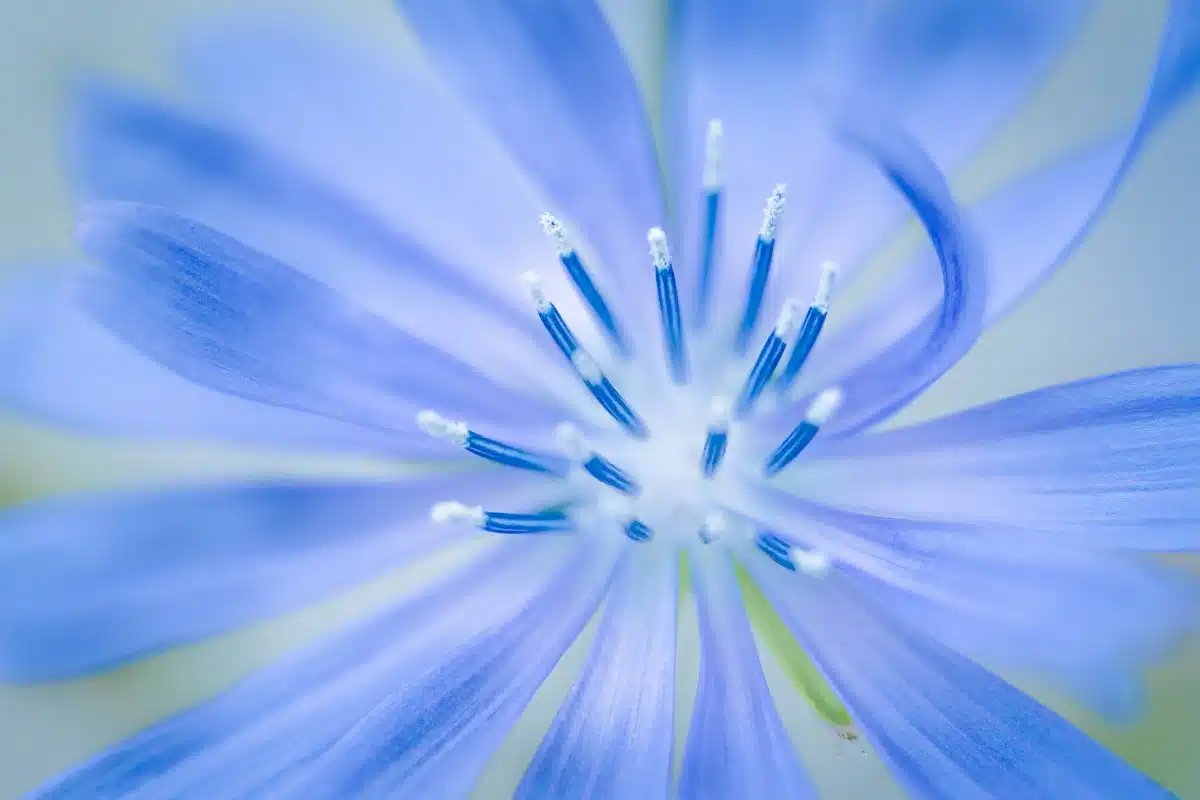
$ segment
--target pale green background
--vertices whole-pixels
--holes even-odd
[[[1101,225],[1074,258],[1037,296],[984,337],[971,354],[905,414],[913,420],[1053,382],[1138,366],[1200,359],[1200,264],[1195,249],[1200,176],[1200,106],[1193,100],[1153,141]],[[56,146],[64,77],[79,67],[102,67],[168,89],[162,68],[165,34],[191,12],[251,4],[220,0],[4,0],[0,5],[0,265],[71,255],[70,214]],[[59,770],[154,719],[221,689],[250,670],[438,570],[438,563],[427,563],[311,609],[86,681],[31,688],[0,687],[0,799],[17,796]],[[1164,17],[1164,0],[1102,0],[1100,12],[1051,78],[971,168],[954,176],[955,188],[968,200],[1096,133],[1113,129],[1133,118]],[[271,454],[124,445],[70,438],[0,418],[0,496],[7,501],[73,488],[133,482],[155,476],[327,470],[354,472],[388,467],[355,461],[298,464]],[[1133,729],[1113,730],[1068,707],[1070,716],[1185,797],[1200,797],[1200,766],[1193,757],[1200,739],[1200,647],[1192,646],[1172,664],[1154,673],[1150,719]],[[895,792],[872,757],[829,736],[768,661],[769,678],[792,731],[828,797],[882,797]],[[479,795],[500,796],[512,787],[585,655],[586,636],[569,653],[488,769]],[[649,91],[658,85],[653,54],[662,30],[659,2],[611,0],[605,4]],[[284,8],[317,10],[399,48],[411,45],[386,0],[292,0]],[[695,614],[685,609],[682,640],[680,732],[685,731],[696,667]],[[906,248],[906,240],[879,260],[881,270]]]

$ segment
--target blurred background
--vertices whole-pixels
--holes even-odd
[[[1040,292],[983,337],[972,353],[902,416],[913,421],[1039,386],[1139,366],[1200,360],[1200,247],[1200,105],[1194,97],[1155,137],[1090,239]],[[64,262],[78,256],[71,240],[72,210],[59,146],[67,80],[80,71],[101,69],[171,93],[166,63],[173,31],[197,13],[269,4],[262,0],[3,0],[0,33],[0,277],[15,267]],[[309,610],[86,680],[29,687],[0,687],[0,799],[18,797],[51,775],[152,721],[221,690],[250,670],[334,627],[417,576],[407,575],[360,589]],[[1118,129],[1133,118],[1148,76],[1165,13],[1165,0],[1100,0],[1098,13],[1042,86],[972,166],[952,176],[955,190],[967,201],[1093,136]],[[113,443],[56,433],[12,416],[0,416],[0,503],[7,504],[64,491],[177,477],[319,471],[356,472],[395,468],[356,460],[310,462],[271,453]],[[1184,798],[1200,795],[1200,641],[1151,674],[1150,715],[1134,727],[1114,728],[1042,691],[1036,693]],[[585,652],[575,646],[481,781],[480,796],[504,796],[515,783]],[[318,13],[354,33],[402,49],[413,45],[388,0],[293,0],[271,4],[290,13]],[[649,95],[661,84],[654,54],[662,32],[662,5],[656,0],[608,0],[604,5]],[[808,759],[833,797],[885,796],[895,792],[871,758],[849,744],[825,744],[832,758]],[[802,701],[793,694],[779,701],[802,745],[811,721]],[[680,698],[684,725],[695,671],[695,648],[684,641]],[[912,245],[906,239],[879,257],[882,270]]]

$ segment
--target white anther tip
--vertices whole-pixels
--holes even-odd
[[[449,420],[433,410],[422,410],[417,414],[416,421],[419,428],[428,435],[445,440],[459,446],[464,445],[470,432],[466,423]]]
[[[718,537],[728,529],[728,520],[725,514],[720,511],[715,511],[710,513],[705,517],[703,525],[706,533],[710,539],[714,539]]]
[[[767,201],[759,237],[766,241],[773,241],[776,235],[778,221],[786,204],[786,184],[780,183],[775,186]]]
[[[829,573],[832,563],[828,555],[817,550],[808,550],[792,547],[789,552],[789,556],[792,562],[800,572],[811,577],[823,577]]]
[[[709,191],[721,188],[723,184],[723,177],[721,172],[723,152],[723,126],[721,120],[713,119],[708,124],[705,148],[705,160],[703,178],[703,187]]]
[[[666,235],[662,228],[656,227],[650,229],[647,235],[647,239],[649,243],[650,251],[655,268],[660,270],[665,269],[671,265],[670,255]]]
[[[816,294],[812,305],[824,311],[828,310],[835,282],[840,268],[836,262],[825,262],[822,266],[822,271]]]
[[[483,525],[485,518],[485,514],[481,506],[468,506],[458,501],[446,501],[435,504],[431,510],[430,517],[435,523],[466,522],[479,526]]]
[[[539,220],[545,233],[551,240],[560,256],[564,256],[573,252],[573,247],[562,224],[556,217],[549,213],[541,213]]]
[[[775,326],[775,334],[782,339],[788,339],[797,331],[802,318],[800,314],[801,303],[796,299],[791,297],[785,301]]]
[[[805,420],[818,427],[825,424],[841,406],[844,398],[843,392],[837,386],[823,391],[814,399],[806,414]]]
[[[713,427],[727,427],[731,420],[733,412],[733,401],[724,396],[717,396],[712,399],[709,409],[709,424]]]
[[[560,448],[574,461],[585,461],[590,454],[583,436],[577,427],[571,423],[565,422],[558,425],[555,430],[555,436]]]
[[[574,367],[583,380],[589,383],[598,383],[602,380],[603,375],[599,367],[591,356],[587,352],[580,348],[575,350],[571,356],[571,360]]]
[[[536,271],[532,270],[524,272],[520,275],[520,279],[533,299],[539,310],[544,310],[549,307],[549,302],[546,297],[543,287],[541,275]]]

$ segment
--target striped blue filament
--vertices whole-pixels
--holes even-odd
[[[560,456],[545,454],[510,445],[474,432],[469,431],[464,448],[473,454],[505,466],[555,475],[565,475],[567,471],[568,461]]]
[[[565,511],[545,511],[534,513],[485,512],[482,528],[487,531],[500,534],[534,534],[564,532],[574,530],[575,524]]]
[[[808,445],[816,435],[819,429],[817,425],[806,419],[794,428],[791,432],[769,457],[763,471],[768,476],[775,475],[789,465]]]
[[[652,529],[642,521],[637,519],[631,519],[624,525],[624,530],[629,539],[638,542],[645,542],[650,540],[653,535]]]
[[[722,192],[718,189],[713,189],[706,192],[703,201],[703,218],[701,238],[699,274],[699,288],[696,319],[698,328],[707,324],[712,288],[713,273],[716,255],[717,233]]]
[[[826,310],[815,305],[809,307],[784,368],[780,374],[778,381],[778,386],[782,391],[790,388],[807,360],[823,328],[827,315]]]
[[[676,384],[684,384],[688,378],[688,369],[678,292],[673,266],[668,263],[664,268],[656,269],[656,280],[659,306],[666,354],[672,378]]]
[[[757,547],[780,566],[792,571],[796,571],[796,566],[790,555],[791,549],[790,545],[772,533],[764,531],[759,533],[756,539]]]
[[[749,413],[770,382],[786,349],[786,342],[774,329],[764,343],[754,364],[742,388],[736,403],[736,415],[740,418]]]
[[[613,344],[617,353],[623,357],[629,357],[633,351],[620,329],[611,310],[575,251],[571,251],[560,256],[560,260],[578,290],[580,295],[591,310],[605,333]]]
[[[640,493],[641,489],[634,477],[609,460],[598,454],[593,453],[582,464],[583,469],[597,480],[628,495],[636,496]]]
[[[558,310],[553,304],[545,304],[544,308],[539,306],[538,314],[544,326],[555,343],[569,360],[579,348],[578,342]]]
[[[702,453],[702,473],[706,478],[713,477],[724,458],[728,443],[728,428],[710,428],[707,434]]]
[[[759,318],[770,272],[774,249],[774,239],[766,240],[760,235],[756,242],[749,287],[744,311],[737,332],[735,343],[735,351],[740,355],[747,352],[750,340]]]

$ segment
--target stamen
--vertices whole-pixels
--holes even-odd
[[[825,323],[838,270],[838,265],[827,261],[822,268],[822,273],[815,298],[810,306],[794,343],[791,354],[778,380],[779,391],[785,391],[791,387],[812,350]]]
[[[563,226],[557,218],[548,213],[542,213],[540,221],[547,236],[552,240],[562,264],[578,290],[581,296],[620,355],[627,357],[631,354],[631,350],[618,325],[609,307],[580,259]]]
[[[773,533],[763,530],[756,539],[756,544],[760,550],[778,564],[788,570],[801,572],[812,577],[823,577],[829,573],[832,563],[828,555],[816,550],[808,550],[791,545]]]
[[[653,530],[644,523],[634,517],[624,527],[625,534],[632,540],[642,542],[650,540],[653,535]]]
[[[633,541],[644,542],[650,540],[653,536],[653,529],[633,515],[630,511],[627,503],[614,496],[606,496],[599,501],[598,509],[602,515],[611,519],[621,525],[623,532]]]
[[[699,328],[706,324],[710,299],[723,180],[721,169],[723,152],[723,128],[720,120],[711,120],[708,125],[706,141],[703,180],[704,192],[702,212],[699,287],[696,323]]]
[[[744,384],[738,399],[736,410],[738,418],[746,416],[752,409],[759,398],[768,385],[786,349],[786,343],[796,331],[799,321],[799,304],[794,298],[785,302],[774,329],[764,343],[753,367]]]
[[[727,529],[728,525],[728,521],[726,515],[720,511],[714,511],[706,516],[698,534],[701,541],[706,544],[712,543],[721,537]]]
[[[728,444],[729,427],[732,414],[732,405],[728,399],[718,396],[713,399],[710,408],[710,414],[706,438],[702,454],[702,472],[705,477],[713,476],[723,460]]]
[[[633,496],[640,494],[641,488],[633,476],[593,450],[586,442],[577,428],[569,423],[561,423],[556,430],[556,438],[572,462],[577,463],[589,474],[599,481],[626,494]]]
[[[456,501],[438,502],[431,511],[431,519],[437,523],[458,522],[467,522],[486,531],[503,534],[534,534],[570,531],[574,529],[575,524],[565,511],[547,511],[532,513],[487,512],[479,506],[468,506]]]
[[[556,475],[565,475],[567,466],[561,458],[510,445],[471,431],[465,423],[449,420],[432,410],[423,410],[417,414],[417,424],[424,432],[447,441],[485,459],[507,466]]]
[[[677,384],[685,383],[689,375],[676,279],[664,231],[657,227],[650,230],[647,237],[656,274],[657,294],[664,339],[664,345],[673,380]]]
[[[768,199],[764,213],[764,218],[756,244],[749,290],[744,313],[735,339],[735,351],[740,355],[745,354],[752,333],[757,323],[772,262],[778,220],[786,203],[786,184],[778,184]]]
[[[832,387],[820,393],[810,406],[803,421],[799,423],[770,456],[764,468],[764,472],[767,477],[773,476],[790,464],[813,439],[822,425],[833,415],[841,404],[843,398],[840,390]]]
[[[526,284],[537,306],[538,315],[555,343],[570,361],[588,389],[606,411],[633,436],[640,439],[648,437],[648,430],[642,421],[603,373],[592,357],[580,345],[556,307],[546,298],[538,272],[529,271],[522,274],[521,278]]]

